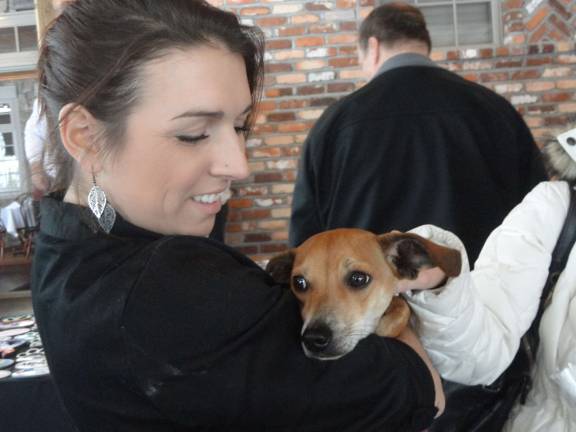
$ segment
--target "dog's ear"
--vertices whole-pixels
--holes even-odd
[[[453,277],[459,275],[461,270],[461,255],[459,251],[454,249],[439,245],[416,234],[396,232],[391,232],[378,237],[379,242],[385,255],[387,260],[391,265],[400,279],[416,279],[420,270],[424,268],[440,267],[448,277]]]
[[[293,249],[283,253],[272,257],[266,266],[266,271],[271,274],[271,275],[275,281],[281,284],[289,284],[293,265],[295,256]]]

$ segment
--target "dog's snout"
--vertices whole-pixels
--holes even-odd
[[[331,330],[328,326],[324,325],[315,325],[315,326],[307,328],[302,335],[302,341],[305,346],[310,352],[314,352],[316,353],[324,351],[330,344],[332,340],[333,335]]]

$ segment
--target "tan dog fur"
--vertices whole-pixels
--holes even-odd
[[[303,320],[302,341],[306,355],[324,360],[335,359],[351,351],[360,340],[372,333],[382,336],[394,337],[400,334],[407,324],[410,316],[409,306],[401,297],[394,295],[399,279],[416,279],[419,269],[440,266],[448,276],[456,276],[461,270],[460,252],[433,243],[414,234],[394,232],[381,235],[358,229],[336,229],[315,235],[296,248],[275,257],[269,262],[267,269],[277,281],[288,284],[302,305],[301,312]],[[352,281],[369,280],[368,284],[357,287],[350,285]]]

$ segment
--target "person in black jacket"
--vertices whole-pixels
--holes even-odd
[[[297,300],[251,260],[209,236],[216,214],[230,195],[230,182],[248,176],[244,137],[253,121],[252,109],[259,96],[262,67],[261,35],[256,29],[240,25],[236,17],[198,0],[79,0],[67,7],[47,31],[39,62],[41,101],[50,122],[58,125],[54,143],[64,163],[54,184],[61,186],[42,201],[42,220],[34,257],[32,277],[33,303],[50,370],[64,404],[79,431],[348,431],[420,431],[427,427],[443,403],[442,389],[420,345],[409,330],[398,339],[367,337],[353,352],[338,361],[323,362],[305,357],[298,336],[302,324]]]
[[[295,187],[289,237],[293,247],[319,232],[340,227],[355,227],[382,233],[392,230],[406,231],[422,224],[434,224],[458,234],[468,249],[470,261],[474,262],[487,236],[537,183],[547,178],[531,133],[520,115],[505,99],[486,88],[439,67],[428,58],[432,44],[421,10],[409,5],[392,3],[375,8],[362,23],[359,34],[359,55],[361,64],[370,81],[363,87],[328,108],[310,132],[305,143]]]

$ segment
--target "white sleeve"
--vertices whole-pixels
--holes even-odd
[[[444,288],[439,290],[408,293],[406,297],[412,307],[416,329],[434,364],[444,378],[466,384],[488,384],[494,381],[510,364],[518,348],[521,336],[526,332],[536,314],[542,289],[547,277],[551,256],[567,212],[569,200],[568,187],[564,182],[544,182],[535,187],[518,206],[513,209],[501,225],[492,232],[485,244],[472,272],[464,268],[461,275],[448,281]],[[434,233],[440,229],[436,228],[424,236],[440,242],[449,235],[444,232]]]
[[[34,100],[32,112],[25,125],[24,136],[25,153],[27,158],[30,163],[42,161],[44,148],[47,138],[47,123],[45,117],[40,115],[40,109],[38,99]]]

